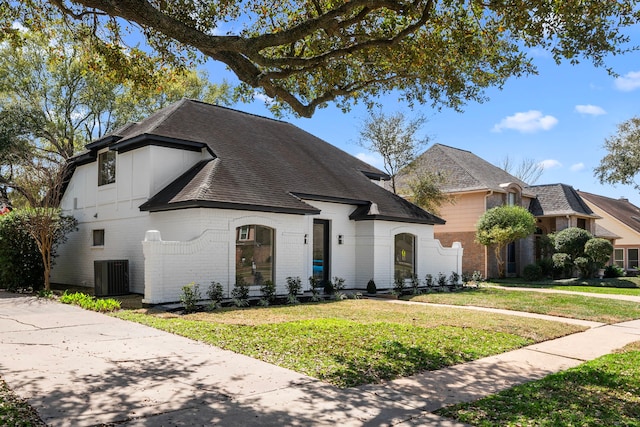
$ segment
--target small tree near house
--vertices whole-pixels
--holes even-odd
[[[499,206],[488,210],[481,216],[476,226],[476,241],[481,244],[487,246],[493,246],[498,266],[498,275],[502,278],[505,274],[503,254],[504,248],[509,244],[519,239],[527,237],[535,231],[535,217],[525,208],[518,206]]]
[[[67,234],[76,229],[77,224],[77,220],[72,217],[62,215],[59,208],[37,207],[39,208],[27,208],[19,210],[19,226],[32,237],[36,244],[41,255],[44,268],[44,286],[45,290],[50,290],[50,274],[56,249],[59,244],[67,240]]]

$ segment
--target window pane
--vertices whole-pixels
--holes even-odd
[[[395,252],[394,267],[394,279],[402,278],[400,279],[412,278],[415,273],[415,236],[408,233],[403,233],[395,235],[395,247],[394,254]]]
[[[109,184],[115,182],[116,162],[116,153],[113,151],[109,151],[98,154],[98,175],[99,173],[98,182],[98,186]]]
[[[104,229],[100,229],[98,230],[93,230],[93,246],[104,246]]]
[[[638,249],[628,249],[628,263],[627,268],[630,269],[634,268],[638,268]]]
[[[622,249],[614,249],[614,263],[621,268],[624,268],[624,250]]]
[[[273,281],[273,229],[271,228],[258,225],[250,225],[236,228],[236,276],[241,277],[249,284],[260,285],[267,280]]]

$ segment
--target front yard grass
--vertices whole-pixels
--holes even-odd
[[[485,287],[458,292],[448,293],[432,293],[408,297],[413,301],[443,304],[460,305],[466,305],[504,309],[586,320],[608,323],[615,323],[640,318],[640,304],[633,302],[599,298],[577,295],[520,291],[512,291]]]
[[[584,330],[578,326],[490,313],[481,313],[422,305],[404,305],[372,300],[349,300],[345,301],[274,307],[237,309],[226,308],[210,313],[198,313],[182,316],[165,312],[159,313],[150,310],[122,311],[113,315],[123,319],[134,321],[243,354],[306,374],[341,387],[348,387],[411,375],[424,370],[433,370],[526,346],[531,344]]]
[[[479,427],[494,426],[640,426],[640,341],[627,346],[619,353],[604,356],[571,369],[548,376],[541,380],[515,387],[472,403],[460,404],[438,410],[437,414]]]
[[[640,277],[622,277],[618,278],[596,279],[581,279],[577,278],[553,280],[548,280],[532,282],[526,282],[521,279],[507,279],[495,280],[488,283],[494,285],[508,287],[518,287],[539,288],[570,291],[604,294],[612,294],[621,295],[640,296]]]

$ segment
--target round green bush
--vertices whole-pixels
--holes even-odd
[[[534,264],[529,264],[524,267],[523,272],[523,276],[524,280],[529,281],[538,281],[544,278],[542,266]]]

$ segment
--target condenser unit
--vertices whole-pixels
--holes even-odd
[[[95,296],[106,296],[123,295],[129,293],[129,267],[128,260],[101,260],[99,261],[94,261],[95,292]]]

